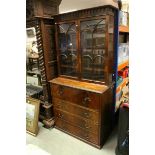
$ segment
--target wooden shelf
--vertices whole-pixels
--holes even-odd
[[[129,79],[130,78],[125,78],[119,86],[117,87],[116,92],[117,93],[122,90],[123,87],[128,83]]]
[[[118,71],[122,70],[124,68],[129,65],[129,61],[128,60],[118,65]]]
[[[119,26],[119,32],[124,32],[129,33],[129,27],[127,26]]]

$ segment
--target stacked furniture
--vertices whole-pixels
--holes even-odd
[[[58,77],[50,81],[51,86],[52,104],[53,102],[55,121],[55,127],[73,136],[98,148],[102,147],[110,133],[113,125],[115,106],[115,97],[117,62],[117,48],[118,16],[118,9],[109,5],[105,5],[105,6],[82,10],[58,15],[54,16],[56,35],[56,46],[58,66]]]
[[[26,3],[26,27],[27,29],[31,29],[31,28],[35,29],[37,43],[38,53],[39,57],[38,58],[39,72],[36,73],[39,74],[41,78],[41,85],[43,89],[43,95],[37,98],[41,100],[40,115],[40,119],[44,124],[48,128],[54,125],[53,121],[52,104],[51,99],[50,86],[48,81],[56,77],[57,77],[57,64],[56,60],[55,43],[54,31],[55,32],[54,26],[54,22],[51,16],[59,13],[59,5],[61,1],[62,0],[45,0],[47,1],[41,0],[27,0]],[[31,70],[31,74],[37,74],[32,72]]]

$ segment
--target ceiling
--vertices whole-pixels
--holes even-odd
[[[60,13],[70,12],[83,9],[94,7],[101,6],[105,4],[113,3],[116,7],[116,3],[113,2],[117,0],[62,0],[61,5],[60,3],[59,9]]]

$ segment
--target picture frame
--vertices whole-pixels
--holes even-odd
[[[38,125],[39,115],[40,104],[40,100],[35,99],[30,97],[27,97],[26,100],[26,132],[34,136],[37,136],[39,129]]]
[[[36,35],[35,28],[33,27],[29,28],[26,29],[27,35],[28,38],[32,38],[36,37]]]

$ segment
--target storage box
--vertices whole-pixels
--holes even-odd
[[[118,64],[120,64],[128,60],[129,58],[129,44],[127,43],[122,43],[119,45],[118,52]]]
[[[128,13],[123,11],[119,11],[119,25],[128,26]]]
[[[122,5],[121,10],[125,12],[129,12],[129,2],[127,1],[122,1]]]

